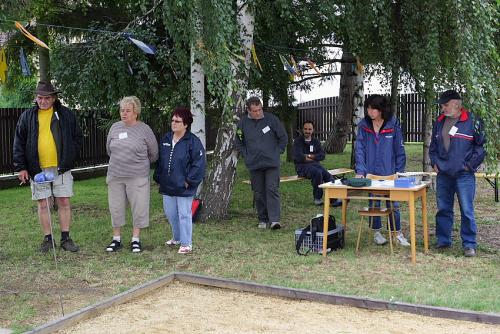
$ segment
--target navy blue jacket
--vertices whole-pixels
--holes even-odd
[[[322,147],[320,141],[316,138],[312,138],[311,142],[306,142],[303,135],[298,137],[294,140],[293,149],[293,157],[296,171],[299,176],[303,176],[305,173],[305,169],[309,166],[316,165],[320,165],[319,161],[325,160],[325,153]],[[305,157],[308,154],[314,154],[314,161],[307,161]]]
[[[368,117],[366,117],[358,123],[358,130],[355,147],[356,174],[366,176],[367,173],[378,175],[390,175],[399,172],[404,172],[406,161],[406,157],[401,129],[395,117],[385,121],[377,134],[374,130],[372,120]]]
[[[165,195],[183,197],[195,196],[198,185],[202,182],[205,175],[206,165],[206,154],[202,144],[198,137],[188,130],[172,149],[172,144],[173,132],[168,132],[159,143],[159,157],[153,178],[160,186],[159,192]],[[188,184],[187,188],[184,183]]]
[[[287,134],[280,120],[273,114],[265,112],[263,119],[250,119],[247,114],[243,115],[238,123],[236,137],[235,141],[238,151],[243,155],[246,165],[249,170],[258,170],[270,168],[280,167],[280,154],[285,151],[288,139]]]
[[[440,115],[434,124],[429,151],[429,155],[432,166],[437,165],[439,172],[453,177],[466,170],[474,173],[483,161],[486,154],[483,146],[485,142],[485,137],[482,128],[482,122],[468,111],[462,107],[461,113],[455,127],[458,129],[454,135],[450,135],[450,144],[448,152],[444,147],[442,135],[442,130],[444,123],[445,115]]]

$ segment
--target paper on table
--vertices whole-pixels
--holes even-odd
[[[374,187],[394,187],[394,180],[372,180],[372,182],[371,186]]]

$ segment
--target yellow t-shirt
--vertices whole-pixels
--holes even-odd
[[[58,167],[57,151],[53,135],[50,128],[52,117],[54,112],[53,108],[50,108],[46,110],[39,110],[38,113],[39,130],[38,141],[38,150],[40,167],[43,168]]]

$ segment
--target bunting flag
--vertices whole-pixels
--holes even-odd
[[[15,27],[25,36],[40,46],[50,50],[50,49],[45,43],[34,36],[20,23],[17,21],[15,21]]]
[[[7,63],[5,51],[2,47],[2,49],[0,49],[0,81],[1,83],[5,83],[6,82],[7,70]]]
[[[312,60],[308,59],[307,60],[307,61],[311,69],[313,69],[318,75],[322,76],[321,72],[318,69],[316,65]]]
[[[252,55],[253,61],[258,68],[259,68],[261,72],[263,71],[260,63],[256,53],[255,45],[252,45],[251,51]]]
[[[21,46],[19,55],[20,59],[20,64],[23,76],[30,76],[31,74],[31,73],[25,54],[23,49]]]
[[[124,35],[125,38],[134,44],[144,52],[144,53],[154,55],[156,51],[156,49],[154,46],[150,45],[138,40],[131,37],[130,34],[126,33]]]
[[[280,54],[279,56],[281,61],[283,65],[285,70],[289,73],[290,79],[291,80],[293,80],[294,76],[296,73],[295,69],[289,64],[285,57]]]
[[[301,73],[295,60],[291,54],[290,56],[290,60],[293,67],[296,73],[296,75],[301,76],[302,78],[302,73]]]

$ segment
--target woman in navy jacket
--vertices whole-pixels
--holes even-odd
[[[378,95],[372,95],[366,99],[364,104],[365,114],[365,118],[359,122],[355,147],[356,173],[356,177],[364,177],[368,174],[382,175],[382,176],[395,174],[397,172],[404,172],[406,161],[402,132],[397,120],[393,115],[389,102],[384,96]],[[394,214],[395,222],[392,222],[391,216],[391,230],[396,232],[396,239],[398,243],[404,246],[410,246],[407,240],[401,232],[399,206],[399,202],[391,202],[395,210]],[[375,231],[374,238],[375,243],[381,245],[387,242],[386,238],[380,233],[381,225],[380,217],[373,217],[372,224],[372,229]],[[381,206],[378,200],[374,205]]]
[[[163,196],[163,207],[172,229],[172,238],[165,243],[169,246],[180,245],[178,254],[186,254],[192,252],[192,214],[191,210],[193,198],[199,185],[204,178],[206,167],[206,159],[205,150],[199,138],[190,132],[190,127],[193,121],[193,117],[189,109],[177,107],[172,116],[171,131],[164,136],[159,145],[159,157],[153,179],[160,185],[160,192]]]

